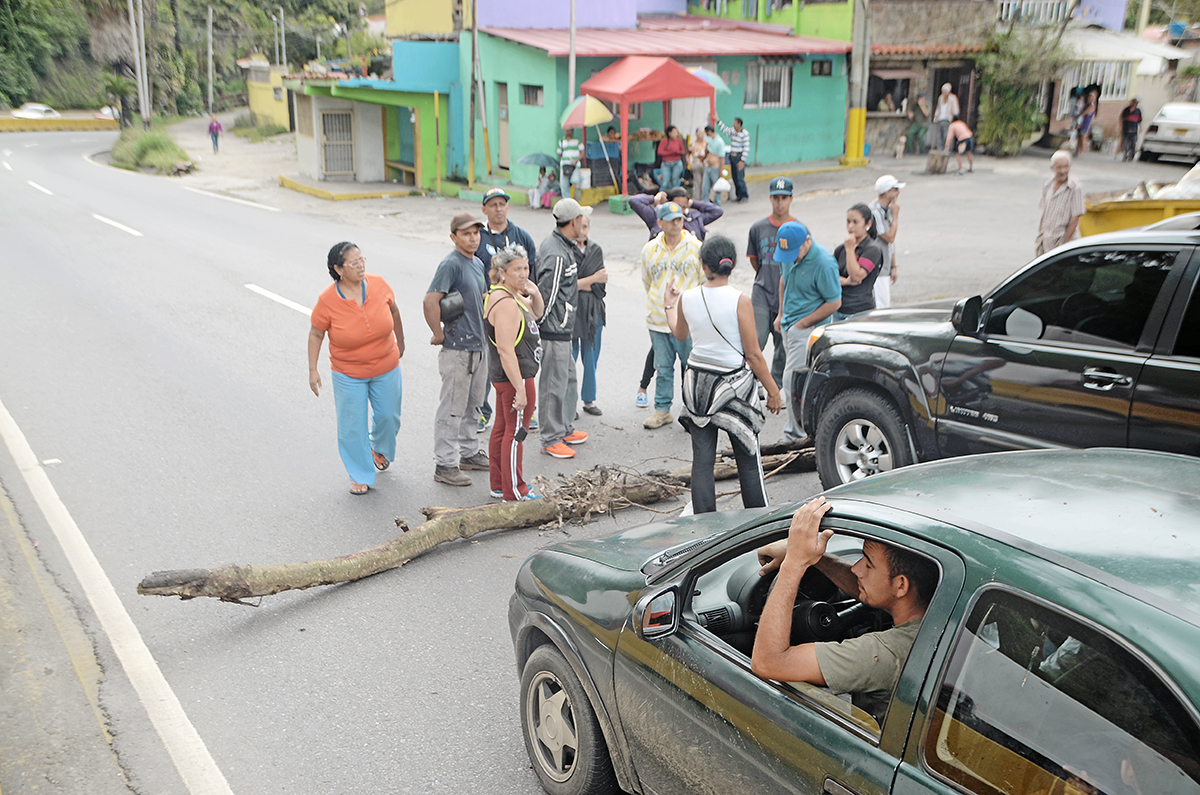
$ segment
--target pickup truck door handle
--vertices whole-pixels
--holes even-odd
[[[856,791],[845,786],[831,777],[827,777],[824,781],[823,792],[829,795],[859,795]]]
[[[1131,377],[1117,373],[1111,370],[1091,367],[1083,369],[1083,383],[1086,388],[1099,391],[1109,391],[1115,386],[1129,386],[1133,383]]]

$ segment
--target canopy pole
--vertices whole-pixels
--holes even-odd
[[[628,179],[628,103],[623,97],[620,104],[621,144],[621,152],[622,176],[621,180],[622,190],[622,195],[628,195],[627,185]]]
[[[609,156],[606,143],[600,134],[598,124],[594,126],[596,130],[597,138],[603,148],[605,160],[607,164],[608,168],[614,187],[616,186],[617,182]],[[586,127],[584,127],[584,133],[586,136]],[[586,143],[584,145],[586,148]]]

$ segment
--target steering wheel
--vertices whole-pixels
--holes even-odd
[[[812,642],[840,640],[862,634],[859,628],[865,625],[867,630],[882,629],[877,612],[866,604],[854,599],[832,602],[814,600],[799,600],[794,606],[790,641],[792,645]]]
[[[1101,312],[1105,309],[1104,301],[1091,293],[1082,292],[1069,295],[1060,306],[1060,317],[1058,325],[1065,328],[1076,329],[1085,320]]]

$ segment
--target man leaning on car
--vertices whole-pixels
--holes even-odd
[[[762,575],[778,568],[779,574],[761,616],[752,653],[752,671],[759,676],[786,682],[802,682],[827,687],[836,694],[851,693],[852,703],[881,721],[938,581],[935,565],[908,551],[869,539],[864,541],[862,558],[852,566],[825,552],[833,529],[820,530],[820,520],[833,507],[820,496],[800,507],[794,514],[787,538],[759,548]],[[839,642],[824,642],[790,645],[792,614],[800,582],[809,567],[815,566],[839,588],[867,605],[889,612],[895,627]]]

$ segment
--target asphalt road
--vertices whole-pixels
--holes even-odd
[[[595,537],[653,518],[640,511],[560,530],[498,533],[446,546],[397,570],[354,584],[270,597],[257,607],[139,597],[135,584],[153,570],[313,559],[356,551],[395,536],[395,516],[419,522],[421,506],[487,503],[486,473],[470,488],[456,489],[432,482],[432,421],[439,377],[419,305],[435,265],[450,248],[442,228],[461,203],[420,198],[335,205],[251,185],[222,194],[272,206],[277,212],[188,190],[204,183],[131,174],[88,162],[83,155],[107,148],[113,134],[52,133],[0,136],[0,238],[6,243],[0,306],[0,397],[74,522],[229,789],[239,793],[476,792],[484,795],[539,792],[520,739],[515,672],[505,611],[516,570],[529,553],[562,537]],[[0,567],[28,602],[0,593],[0,619],[34,616],[37,607],[86,632],[103,673],[95,710],[86,707],[88,672],[74,662],[36,663],[70,645],[49,635],[44,647],[20,646],[12,621],[0,620],[0,671],[6,691],[20,694],[51,728],[31,740],[17,709],[0,711],[0,752],[24,745],[22,754],[0,753],[0,792],[79,792],[71,781],[103,780],[114,789],[169,795],[188,790],[13,456],[0,445],[0,479],[16,516],[0,530]],[[869,198],[875,177],[889,169],[910,183],[904,192],[900,302],[947,297],[984,289],[1029,259],[1047,161],[1027,156],[1006,162],[981,158],[973,176],[921,177],[918,161],[884,162],[863,170],[800,178],[794,211],[830,249],[842,239],[846,207]],[[396,292],[407,335],[402,456],[366,497],[352,497],[336,451],[332,394],[314,398],[307,388],[305,315],[244,287],[249,283],[307,307],[328,283],[324,251],[341,239],[353,239]],[[688,437],[678,426],[647,432],[632,399],[647,346],[641,289],[631,262],[646,236],[637,219],[598,211],[591,236],[609,251],[613,276],[601,364],[600,419],[583,415],[577,426],[593,434],[573,463],[526,452],[526,473],[550,477],[609,462],[645,469],[689,460]],[[1183,174],[1181,165],[1120,164],[1096,155],[1076,167],[1087,190],[1104,191]],[[715,228],[742,242],[750,223],[767,212],[765,196],[732,208]],[[814,474],[772,479],[768,492],[774,504],[803,499],[820,489]],[[549,214],[514,208],[512,218],[540,240],[550,230]],[[75,709],[52,709],[51,686],[78,690]],[[95,711],[105,715],[115,756],[106,752]],[[783,419],[771,418],[763,439],[779,437]],[[22,585],[18,574],[50,583],[44,590]],[[65,737],[91,737],[87,752]]]

